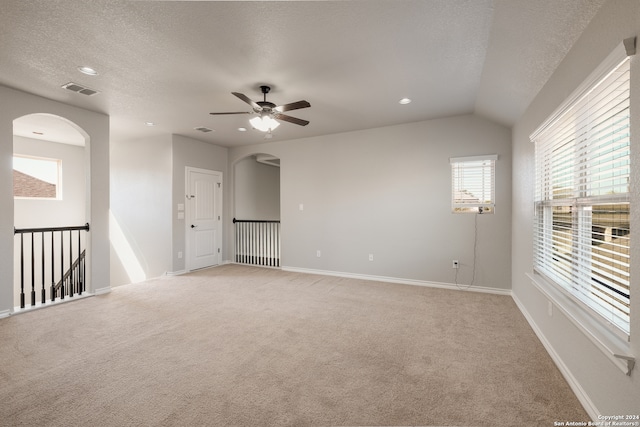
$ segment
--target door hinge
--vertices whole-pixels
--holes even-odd
[[[222,252],[221,251],[219,247],[218,249],[218,253]]]
[[[217,184],[219,189],[220,187],[221,189],[221,184],[219,181]]]

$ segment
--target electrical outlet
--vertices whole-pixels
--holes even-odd
[[[321,257],[321,251],[319,250],[317,250],[317,257]]]
[[[459,261],[457,260],[453,260],[452,263],[452,268],[454,269],[458,269],[459,267]]]
[[[373,254],[369,254],[369,261],[373,261],[374,257]]]
[[[183,252],[181,251],[180,250],[177,254],[178,259],[182,259],[183,257]]]

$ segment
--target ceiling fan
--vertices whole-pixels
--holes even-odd
[[[283,114],[283,112],[310,107],[310,103],[304,100],[278,106],[266,100],[266,96],[271,90],[270,86],[262,85],[260,88],[263,94],[263,101],[259,101],[255,102],[242,93],[233,92],[231,93],[252,107],[253,111],[233,112],[213,112],[209,114],[214,115],[243,114],[259,114],[249,121],[253,127],[264,132],[270,132],[281,124],[276,120],[285,121],[302,126],[309,124],[309,121]]]

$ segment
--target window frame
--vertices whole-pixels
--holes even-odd
[[[538,264],[537,257],[542,238],[536,234],[543,227],[551,227],[554,222],[547,217],[554,206],[567,206],[576,218],[572,219],[572,224],[577,224],[577,240],[583,239],[585,230],[580,229],[580,212],[587,207],[607,204],[630,203],[630,191],[608,195],[601,194],[595,197],[585,197],[581,193],[580,182],[574,182],[571,188],[577,190],[573,196],[553,201],[553,194],[549,195],[535,194],[534,201],[533,224],[534,228],[533,241],[534,245],[532,281],[543,293],[556,302],[571,319],[583,319],[576,322],[590,338],[595,338],[607,352],[616,357],[621,357],[620,353],[628,352],[628,345],[630,338],[629,326],[631,319],[624,329],[616,322],[606,318],[596,305],[584,300],[568,287],[563,285]],[[530,139],[534,144],[546,132],[562,121],[562,117],[616,70],[635,53],[635,44],[629,49],[631,43],[627,40],[620,44],[554,112],[550,117],[531,134]],[[540,171],[537,163],[535,169],[536,173],[535,185],[539,193]],[[593,239],[592,222],[586,221],[584,227],[588,226],[589,242]],[[538,149],[536,145],[536,164],[538,160]],[[547,190],[553,186],[546,184]],[[593,255],[589,253],[589,260]],[[538,226],[542,221],[542,227]]]
[[[450,158],[451,173],[451,209],[453,214],[481,214],[485,213],[493,214],[495,210],[495,185],[496,163],[499,155],[491,154],[493,155],[485,155],[458,157],[454,157]],[[470,188],[482,187],[480,191],[481,195],[485,196],[489,195],[489,200],[465,199],[459,195],[468,192],[468,188],[462,188],[461,183],[465,178],[461,174],[465,175],[468,179],[481,181],[478,183],[473,183]],[[485,184],[488,179],[490,188],[486,191]],[[477,197],[476,193],[472,195]]]
[[[15,190],[13,195],[14,199],[23,200],[39,200],[58,201],[63,200],[62,185],[62,160],[60,159],[36,156],[25,154],[14,153],[12,159],[17,157],[18,158],[55,163],[57,171],[56,174],[56,181],[54,184],[56,193],[55,197],[19,196],[15,195]],[[22,173],[22,172],[12,167],[12,169]],[[34,178],[46,182],[35,176]]]

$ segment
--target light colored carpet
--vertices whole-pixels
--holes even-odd
[[[249,266],[227,265],[177,277],[159,279],[115,288],[112,293],[0,319],[0,425],[57,426],[323,426],[365,425],[480,426],[552,426],[554,421],[585,421],[589,418],[510,297],[286,272]]]

